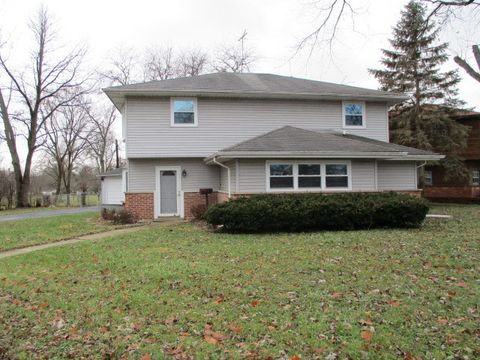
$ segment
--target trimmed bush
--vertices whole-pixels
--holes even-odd
[[[113,219],[113,224],[132,224],[137,222],[137,219],[135,215],[131,212],[125,209],[120,210],[114,214]]]
[[[421,225],[429,209],[428,201],[408,195],[393,192],[381,193],[301,194],[266,194],[244,197],[211,206],[204,215],[204,219],[211,225],[223,225],[224,231],[235,232],[274,232],[285,231],[289,232],[315,230],[347,230],[377,228],[398,228],[417,227]]]

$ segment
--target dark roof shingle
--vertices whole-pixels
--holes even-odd
[[[363,137],[349,134],[343,134],[336,132],[322,132],[302,129],[290,126],[285,126],[278,129],[242,142],[219,151],[219,153],[225,154],[239,152],[246,152],[259,153],[263,152],[292,153],[307,152],[350,153],[405,153],[409,155],[437,155],[431,152]]]

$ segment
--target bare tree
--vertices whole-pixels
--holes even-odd
[[[150,48],[146,50],[144,63],[143,66],[144,77],[146,81],[159,80],[164,80],[176,77],[177,71],[174,50],[170,47],[165,48]]]
[[[199,75],[205,72],[207,69],[209,58],[208,54],[202,50],[198,49],[192,49],[194,50],[183,51],[179,56],[177,60],[177,77],[186,77]]]
[[[96,110],[89,109],[88,116],[91,125],[89,135],[86,139],[88,146],[87,152],[95,160],[99,172],[104,172],[112,168],[115,160],[115,139],[113,131],[113,126],[117,117],[117,110],[112,106]]]
[[[234,45],[227,46],[223,46],[218,53],[215,60],[213,67],[215,71],[224,72],[240,72],[250,71],[250,67],[253,63],[255,61],[255,57],[253,51],[245,45],[247,32],[245,30],[242,36],[238,40],[238,44]]]
[[[458,56],[454,56],[454,61],[468,73],[471,77],[480,82],[480,52],[479,45],[472,45],[472,50],[474,57],[478,70],[475,70],[466,60],[461,58]]]
[[[87,127],[89,119],[85,104],[79,99],[75,103],[63,108],[52,117],[51,121],[46,124],[46,132],[48,139],[44,146],[46,153],[52,158],[52,162],[55,166],[57,195],[60,191],[62,183],[66,193],[70,193],[72,189],[72,175],[78,161],[87,149],[87,145],[88,131]]]
[[[331,46],[338,33],[342,22],[349,20],[353,23],[357,11],[354,4],[358,4],[365,7],[364,2],[356,2],[356,0],[314,0],[313,5],[317,12],[318,24],[311,32],[301,39],[297,46],[296,53],[308,46],[311,53],[321,42],[325,42]],[[426,27],[431,18],[439,19],[445,22],[455,15],[457,11],[468,6],[475,8],[480,7],[480,0],[419,0],[429,5],[430,9],[426,18]]]
[[[141,75],[142,71],[140,58],[137,53],[133,48],[117,48],[110,57],[108,63],[108,69],[98,72],[101,78],[108,81],[109,85],[125,85],[140,81],[142,80]]]
[[[0,51],[0,69],[11,82],[11,90],[19,100],[14,104],[17,110],[15,114],[9,111],[9,104],[5,100],[0,88],[0,107],[7,145],[11,156],[16,185],[17,206],[22,207],[28,206],[28,194],[30,185],[32,161],[35,153],[42,144],[45,138],[41,131],[56,111],[87,91],[88,90],[70,91],[74,89],[81,89],[86,83],[86,77],[80,78],[80,66],[86,51],[84,47],[78,47],[65,54],[59,53],[60,47],[55,46],[56,34],[46,9],[42,7],[38,12],[37,17],[30,24],[30,28],[34,37],[36,48],[32,53],[30,60],[31,72],[16,71],[9,65],[4,51]],[[26,142],[27,152],[23,170],[20,159],[17,140],[19,136],[23,136]],[[45,103],[49,103],[48,110],[45,110]]]

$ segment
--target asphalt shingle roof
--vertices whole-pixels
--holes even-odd
[[[302,152],[334,152],[343,153],[347,152],[354,153],[382,153],[389,152],[408,153],[408,155],[436,155],[431,152],[363,137],[349,134],[343,134],[335,132],[322,132],[302,129],[290,126],[286,126],[253,138],[219,151],[226,154],[230,152],[252,152],[256,153],[261,152],[295,153]]]
[[[403,99],[404,95],[382,91],[363,88],[326,82],[269,74],[247,73],[224,73],[215,73],[196,76],[156,81],[120,86],[109,87],[103,90],[108,94],[116,93],[157,92],[164,93],[173,92],[220,93],[249,94],[268,94],[272,95],[279,94],[304,95],[322,95],[360,97],[369,97],[391,99],[396,100]]]

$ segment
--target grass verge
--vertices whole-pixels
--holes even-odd
[[[88,213],[73,214],[50,217],[11,221],[0,222],[0,251],[2,251],[34,245],[48,243],[70,238],[86,234],[101,232],[114,229],[114,226],[100,220],[100,216],[98,212],[86,212]]]

